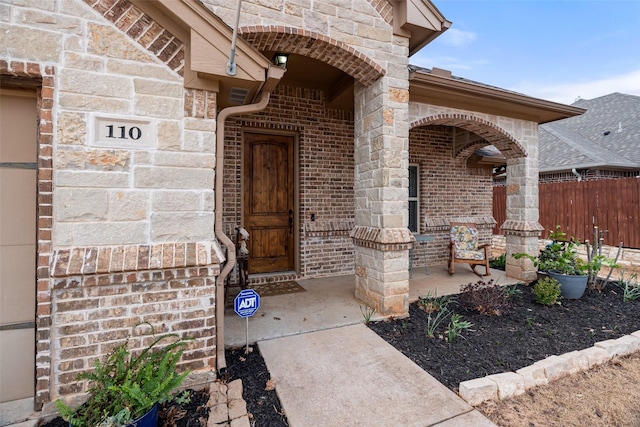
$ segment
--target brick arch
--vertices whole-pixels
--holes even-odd
[[[253,26],[249,27],[240,27],[239,32],[242,37],[260,51],[277,51],[296,54],[319,60],[348,74],[365,86],[369,86],[385,74],[385,70],[368,57],[347,44],[318,33],[293,27],[273,26]]]
[[[432,125],[440,125],[456,127],[472,132],[485,140],[483,141],[474,141],[456,148],[454,155],[455,158],[467,158],[478,149],[484,146],[491,145],[495,146],[507,159],[526,157],[527,153],[523,146],[514,138],[504,130],[491,122],[469,114],[439,114],[420,119],[411,123],[410,128],[413,128]]]
[[[274,50],[299,54],[320,60],[341,70],[350,75],[365,86],[369,86],[385,74],[385,70],[369,58],[348,45],[321,34],[296,28],[273,26],[240,27],[239,33],[259,50]],[[179,74],[183,75],[184,59],[184,43],[127,0],[107,0],[99,2],[92,0],[82,0],[89,6],[122,31],[146,50]],[[386,22],[392,23],[392,6],[387,2],[376,0],[368,0]]]

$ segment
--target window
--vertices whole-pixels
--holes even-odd
[[[408,227],[411,232],[418,233],[419,229],[419,172],[417,164],[410,164],[408,172],[409,178],[409,193],[408,197],[409,215],[409,223]]]

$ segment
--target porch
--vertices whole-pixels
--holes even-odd
[[[256,314],[248,320],[249,326],[249,343],[265,340],[361,323],[365,320],[361,308],[366,311],[366,305],[355,298],[355,275],[338,276],[300,280],[296,281],[306,290],[302,292],[273,296],[262,297],[260,307]],[[429,292],[441,295],[458,293],[461,286],[481,279],[466,266],[457,266],[455,275],[449,275],[446,265],[434,265],[428,267],[428,275],[423,267],[414,268],[413,277],[409,282],[410,288],[409,296],[410,302],[414,302],[421,296]],[[232,306],[225,309],[225,346],[240,346],[246,344],[246,321],[235,314]],[[491,275],[482,279],[486,281],[492,279],[502,285],[516,284],[522,281],[506,276],[504,271],[492,269]],[[237,288],[231,289],[237,293]],[[373,318],[380,319],[380,315]]]

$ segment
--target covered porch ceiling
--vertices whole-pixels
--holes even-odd
[[[341,110],[353,111],[354,105],[354,78],[348,74],[334,67],[319,60],[296,54],[289,54],[285,74],[281,81],[285,85],[323,91],[325,94],[325,100],[329,108]],[[261,53],[266,57],[273,58],[276,53],[275,51],[265,51]]]

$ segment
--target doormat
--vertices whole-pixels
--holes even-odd
[[[253,284],[248,287],[254,290],[262,297],[288,294],[292,293],[305,292],[307,291],[295,281],[287,281],[283,282],[279,282],[263,284]]]

